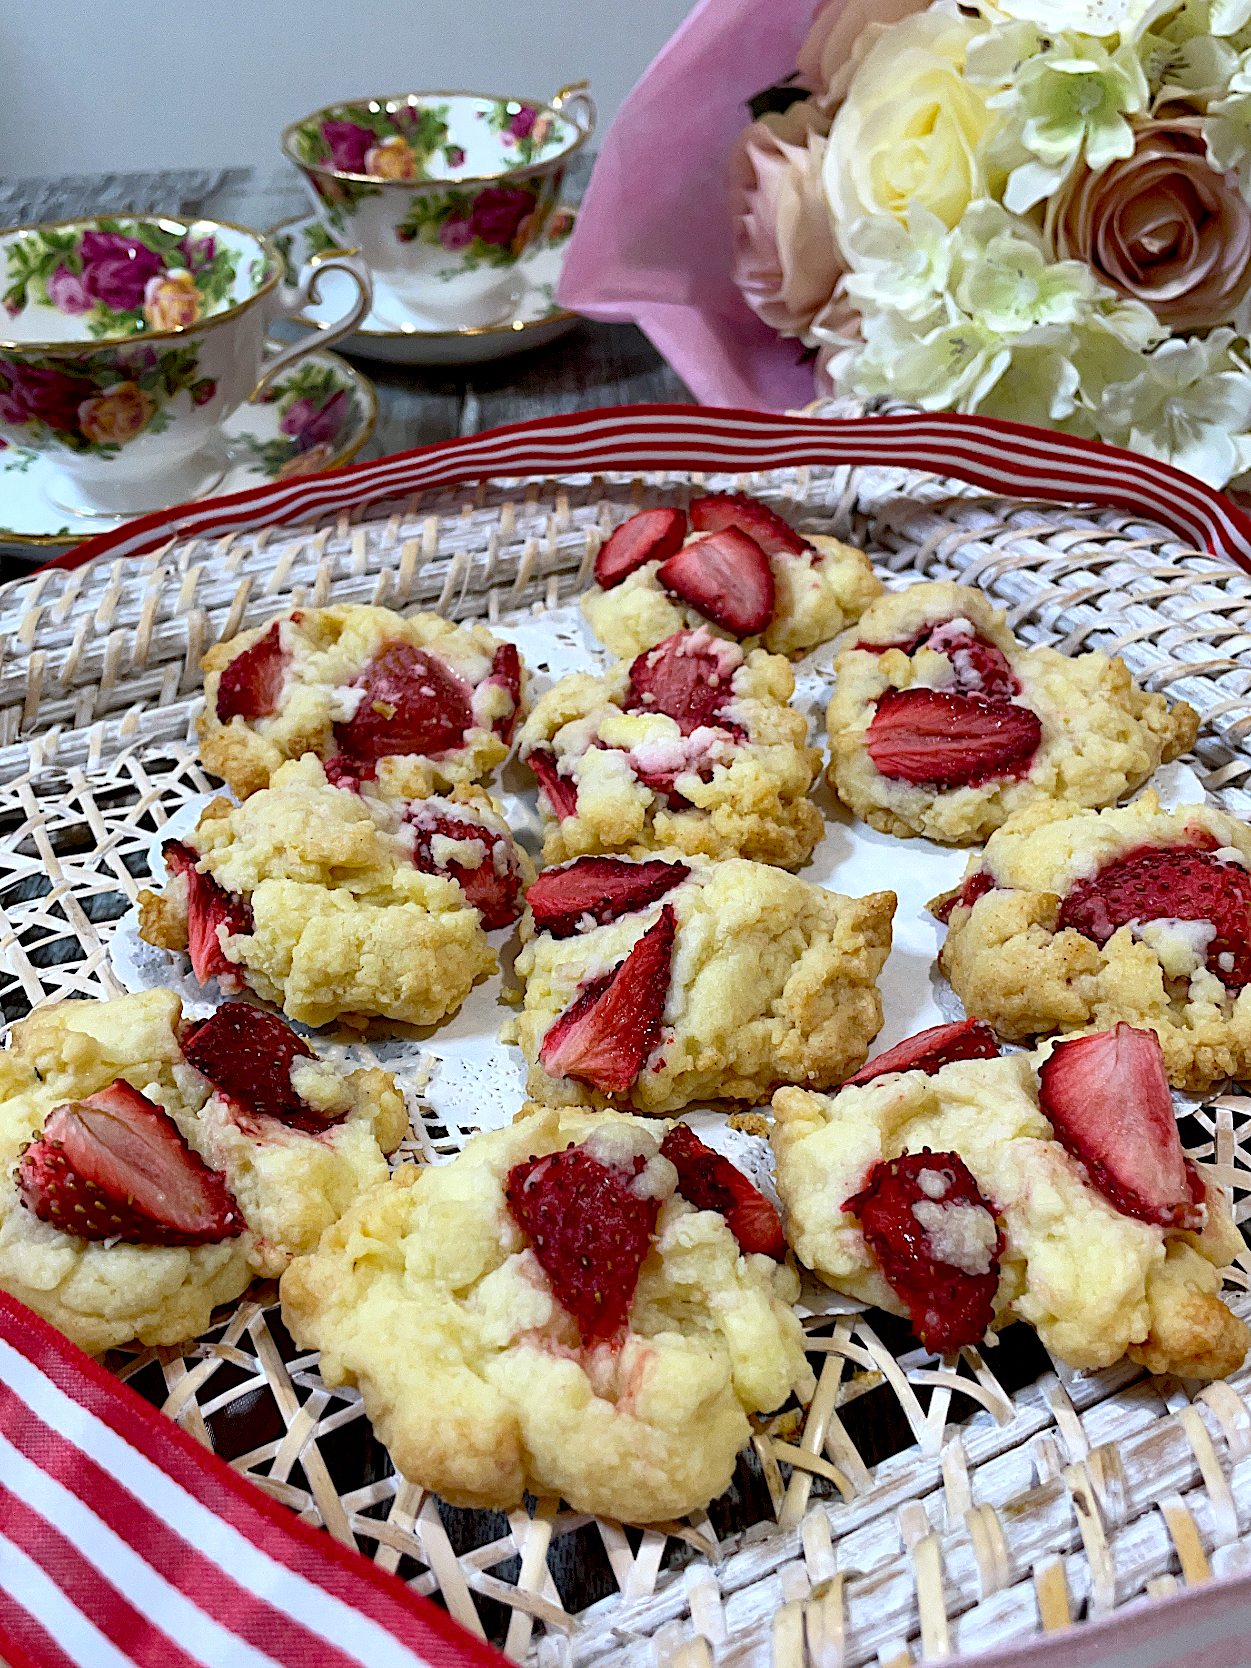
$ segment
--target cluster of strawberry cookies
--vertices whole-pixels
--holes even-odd
[[[437,1024],[457,1009],[474,984],[497,969],[485,932],[511,924],[522,911],[522,888],[534,869],[513,840],[498,803],[482,790],[459,786],[449,796],[411,800],[380,795],[371,781],[334,785],[315,754],[282,764],[265,787],[237,806],[222,798],[211,803],[186,841],[167,842],[164,853],[173,877],[161,894],[140,894],[140,935],[166,949],[189,949],[193,971],[202,984],[215,977],[226,991],[246,986],[299,1022],[320,1026],[337,1020],[362,1025],[374,1017],[416,1025]]]
[[[620,659],[635,657],[681,630],[702,625],[792,658],[835,638],[883,591],[865,553],[826,535],[802,536],[763,503],[741,494],[711,494],[694,500],[689,509],[659,508],[640,512],[619,525],[598,553],[594,566],[595,587],[582,598],[581,609],[594,634]]]
[[[942,1354],[981,1342],[987,1332],[1023,1318],[1058,1358],[1082,1370],[1107,1367],[1125,1355],[1153,1372],[1200,1378],[1224,1377],[1243,1363],[1251,1333],[1220,1299],[1221,1270],[1244,1248],[1226,1195],[1183,1156],[1160,1046],[1154,1032],[1126,1026],[1057,1042],[1031,1055],[1000,1058],[988,1027],[972,1020],[924,1034],[876,1059],[834,1097],[783,1088],[774,1096],[771,1136],[791,1243],[799,1260],[837,1289],[908,1318],[925,1347]]]
[[[183,1022],[179,1000],[167,991],[150,991],[105,1002],[66,1001],[38,1009],[12,1029],[0,1060],[0,1285],[93,1354],[136,1337],[147,1344],[172,1344],[205,1330],[215,1306],[240,1296],[255,1273],[273,1277],[316,1246],[323,1231],[388,1174],[384,1154],[400,1144],[408,1117],[390,1074],[375,1070],[344,1074],[317,1055],[278,1018],[241,1004],[227,1004],[202,1023]]]
[[[543,872],[529,889],[515,970],[525,985],[523,1011],[501,1034],[519,1043],[530,1065],[528,1092],[549,1103],[629,1107],[655,1116],[710,1098],[762,1103],[780,1082],[828,1088],[862,1063],[883,1018],[876,981],[890,951],[894,893],[848,898],[765,865],[741,859],[638,861],[591,855]]]
[[[741,856],[795,869],[808,860],[824,829],[823,816],[807,796],[820,767],[820,754],[808,746],[804,716],[787,704],[795,686],[787,660],[758,648],[749,653],[702,628],[681,631],[604,676],[569,674],[541,697],[519,734],[519,753],[538,779],[545,829],[544,860],[551,863],[583,853],[639,853],[668,849],[712,857]]]
[[[1048,1033],[1127,1022],[1158,1034],[1171,1080],[1178,1087],[1201,1092],[1225,1077],[1244,1078],[1251,1069],[1251,829],[1215,808],[1190,805],[1165,813],[1150,789],[1128,806],[1094,811],[1041,802],[1017,814],[992,836],[958,891],[930,906],[950,920],[939,963],[968,1012],[989,1021],[1006,1039],[1022,1041]]]
[[[744,1174],[679,1124],[666,1133],[621,1115],[528,1106],[510,1128],[474,1137],[450,1165],[402,1169],[352,1208],[324,1237],[316,1253],[293,1264],[281,1283],[284,1322],[302,1347],[318,1347],[326,1383],[358,1385],[371,1421],[403,1476],[461,1507],[513,1508],[526,1494],[563,1497],[573,1509],[636,1523],[663,1522],[704,1506],[725,1490],[752,1429],[748,1416],[811,1397],[814,1385],[793,1305],[800,1291],[775,1211]]]
[[[1139,691],[1123,662],[1095,652],[1069,657],[1047,647],[1022,648],[980,590],[947,582],[922,583],[874,602],[860,620],[855,644],[839,653],[827,722],[831,751],[829,784],[852,812],[882,832],[902,837],[921,835],[951,846],[979,843],[1020,808],[1044,799],[1081,807],[1111,805],[1147,780],[1158,766],[1185,753],[1194,743],[1199,718],[1191,707]]]

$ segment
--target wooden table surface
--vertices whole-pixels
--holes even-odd
[[[420,369],[352,357],[377,390],[379,413],[375,429],[359,461],[537,416],[610,405],[668,401],[695,403],[683,383],[636,328],[581,319],[573,330],[550,345],[482,365]],[[308,212],[308,199],[291,166],[141,173],[0,182],[0,227],[97,213],[153,212],[218,218],[264,230],[285,219]],[[26,552],[0,552],[0,579],[14,578],[51,553],[32,548]],[[571,171],[570,196],[579,196],[589,170]]]

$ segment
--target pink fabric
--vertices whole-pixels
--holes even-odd
[[[701,0],[631,92],[606,136],[566,256],[557,298],[562,304],[600,320],[636,322],[704,404],[782,410],[805,404],[814,397],[813,369],[796,340],[781,340],[751,312],[731,280],[732,236],[728,208],[727,163],[731,144],[750,119],[746,101],[757,92],[791,74],[811,21],[814,0]]]

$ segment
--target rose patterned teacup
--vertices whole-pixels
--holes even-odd
[[[323,261],[296,293],[281,294],[282,260],[267,238],[224,222],[124,215],[0,230],[0,444],[45,454],[59,466],[48,492],[59,506],[74,512],[132,514],[189,499],[211,487],[229,465],[221,424],[295,360],[350,333],[370,310],[372,284],[361,260],[340,257]],[[360,290],[354,308],[333,326],[271,357],[265,357],[265,332],[275,318],[299,311],[330,265],[348,270]]]
[[[548,104],[463,92],[428,92],[361,100],[325,107],[285,129],[283,150],[302,172],[322,224],[337,243],[358,249],[380,285],[374,312],[399,308],[438,328],[475,328],[495,323],[511,314],[522,289],[516,261],[535,242],[558,198],[568,162],[594,131],[595,109],[583,83],[561,89]]]

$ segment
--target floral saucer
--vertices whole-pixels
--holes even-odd
[[[494,325],[452,330],[417,315],[390,292],[384,280],[374,277],[374,307],[359,330],[340,344],[344,352],[395,364],[436,366],[483,363],[549,343],[572,328],[578,316],[556,303],[555,291],[576,212],[574,206],[562,203],[552,212],[539,244],[517,262],[516,272],[523,290],[511,316]],[[279,222],[267,234],[283,254],[289,284],[297,283],[303,263],[339,250],[314,215]],[[290,321],[294,326],[321,329],[344,314],[346,292],[340,272],[327,272],[319,301]]]
[[[271,387],[256,405],[242,405],[223,426],[224,448],[222,472],[200,496],[232,494],[275,480],[322,471],[347,462],[365,445],[378,415],[373,387],[360,372],[330,351],[316,351]],[[127,518],[92,514],[69,514],[50,499],[48,487],[65,485],[54,461],[46,455],[12,446],[0,448],[0,547],[70,547],[97,533],[112,530]]]

